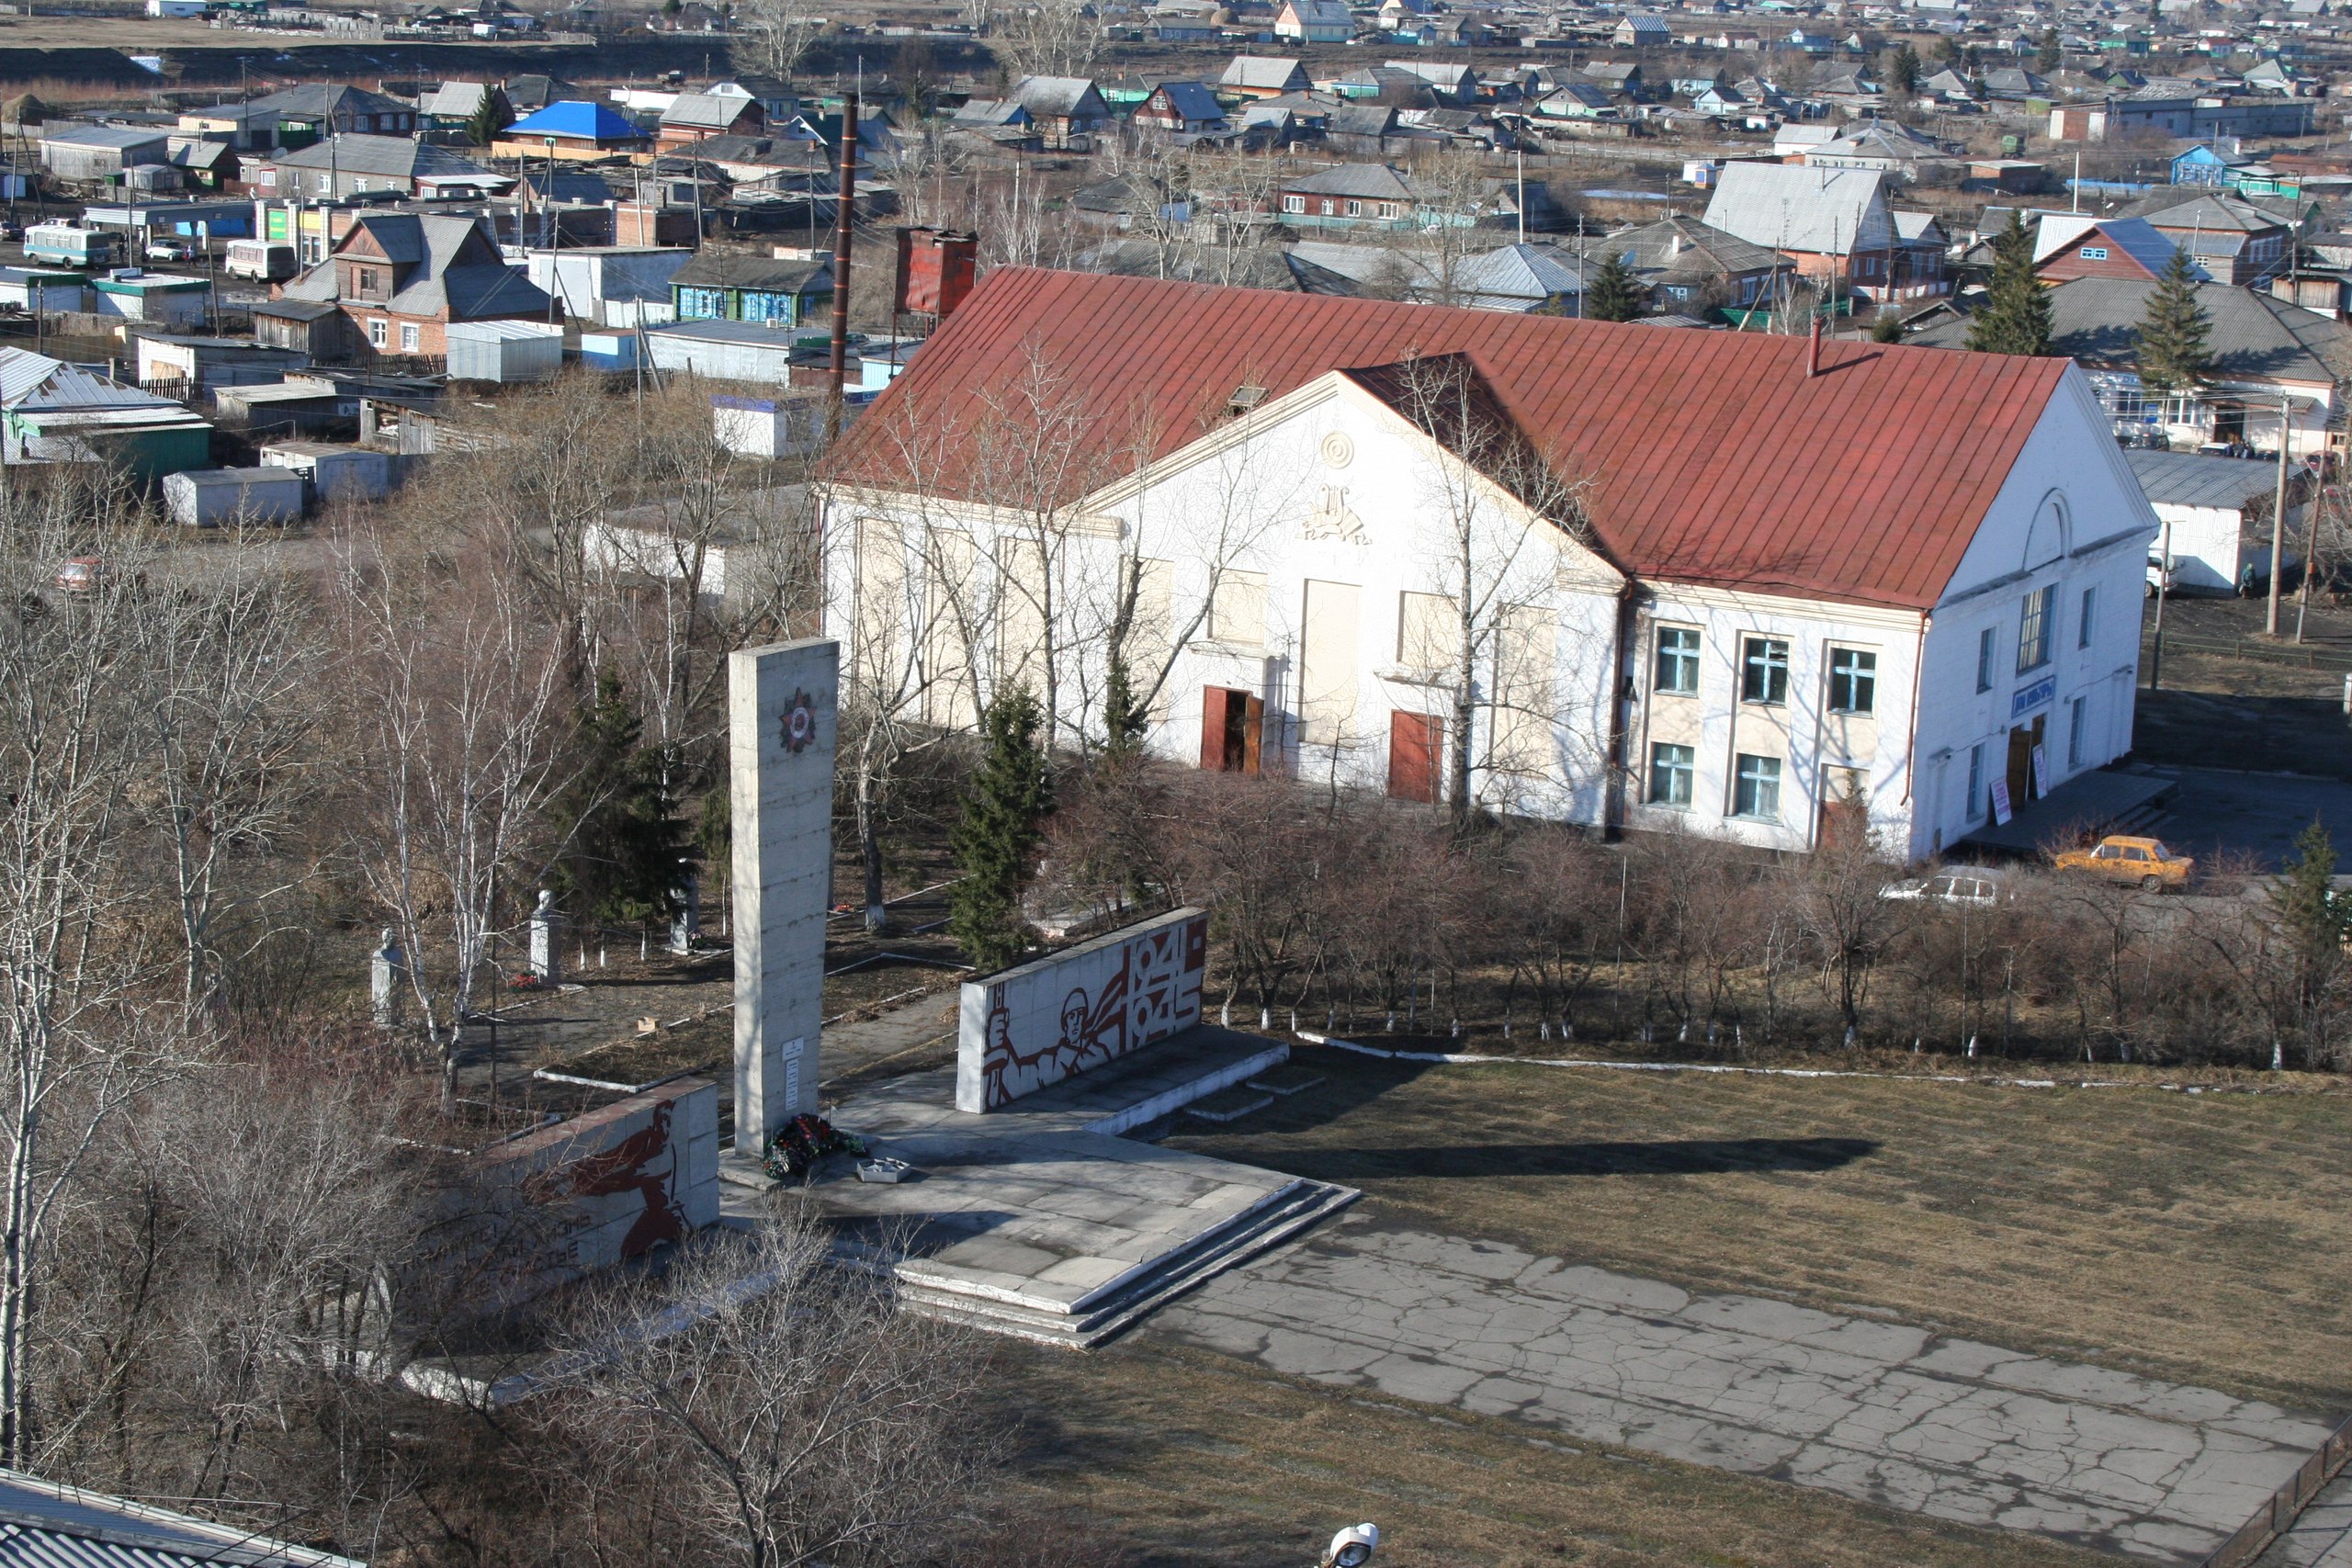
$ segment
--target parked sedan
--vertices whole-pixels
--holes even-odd
[[[144,252],[146,259],[158,262],[175,263],[195,261],[199,254],[192,242],[177,239],[159,238],[148,241]]]
[[[2004,891],[2000,883],[1987,874],[1968,869],[1893,883],[1883,888],[1878,896],[1883,899],[1896,901],[1923,901],[1952,906],[1988,908],[2000,903]]]
[[[2173,853],[2159,839],[2109,834],[2095,846],[2062,852],[2053,858],[2058,870],[2086,872],[2133,884],[2146,891],[2156,892],[2186,886],[2195,867],[2194,858]]]

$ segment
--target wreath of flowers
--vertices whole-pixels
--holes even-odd
[[[869,1151],[865,1140],[839,1131],[820,1116],[803,1112],[784,1124],[768,1140],[763,1154],[763,1170],[773,1180],[802,1179],[818,1161],[829,1156],[844,1153],[863,1156]]]

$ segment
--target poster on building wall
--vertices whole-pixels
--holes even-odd
[[[2012,820],[2012,810],[2007,779],[1996,777],[1990,782],[1989,792],[1995,821],[1997,825],[2006,826]]]
[[[959,1111],[992,1111],[1066,1077],[1097,1067],[1200,1022],[1208,918],[1203,910],[1185,908],[1133,925],[1041,959],[963,985],[960,1004],[956,1101]]]
[[[2046,797],[2052,791],[2046,758],[2045,747],[2039,742],[2031,747],[2031,764],[2036,797]]]

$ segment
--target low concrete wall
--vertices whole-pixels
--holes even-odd
[[[956,1103],[970,1113],[999,1109],[1014,1100],[1193,1026],[1200,1021],[1208,916],[1200,909],[1186,908],[1129,926],[1039,960],[962,985]]]
[[[579,1275],[605,1269],[719,1221],[718,1086],[707,1078],[685,1078],[664,1084],[500,1146],[483,1158],[490,1180],[530,1206],[545,1224],[535,1235],[534,1258],[512,1260],[504,1297],[516,1302]]]

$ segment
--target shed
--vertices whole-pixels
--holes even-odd
[[[0,268],[0,305],[28,310],[84,312],[89,309],[89,289],[82,274],[33,268]]]
[[[166,475],[162,484],[167,509],[175,521],[186,525],[209,527],[230,524],[272,524],[298,521],[304,512],[305,486],[302,477],[283,468],[193,469]]]
[[[714,437],[726,449],[742,455],[770,459],[800,457],[812,453],[823,443],[827,397],[818,392],[786,393],[773,398],[713,395]]]
[[[582,332],[580,342],[582,362],[596,370],[617,373],[635,370],[639,366],[639,339],[637,333],[625,332]]]
[[[2135,447],[2123,454],[2164,527],[2149,547],[2152,561],[2168,547],[2175,593],[2212,594],[2234,592],[2248,565],[2267,578],[2269,562],[2268,513],[2275,503],[2276,467],[2272,462]],[[2289,540],[2299,536],[2292,517],[2300,479],[2290,491]]]
[[[392,488],[391,462],[387,454],[369,448],[302,441],[273,443],[260,448],[262,464],[300,473],[311,498],[321,504],[343,501],[378,501]]]
[[[146,272],[139,268],[119,268],[92,281],[94,313],[172,326],[200,325],[207,320],[209,286],[204,278]]]
[[[451,322],[446,330],[448,373],[451,378],[505,383],[528,382],[548,379],[560,372],[563,354],[562,328],[541,323],[509,320]]]

